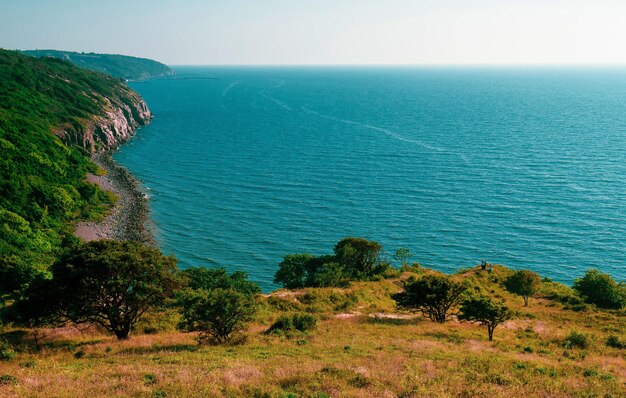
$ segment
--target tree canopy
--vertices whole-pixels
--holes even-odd
[[[582,296],[589,303],[595,304],[599,307],[610,309],[620,309],[626,306],[626,286],[623,282],[618,284],[611,276],[596,269],[591,269],[586,272],[584,276],[575,280],[573,286],[574,290]]]
[[[508,291],[520,295],[524,298],[525,306],[528,306],[529,297],[535,294],[541,288],[541,278],[537,273],[527,270],[519,270],[514,272],[511,276],[506,279],[504,284]]]
[[[133,326],[143,314],[162,305],[180,286],[180,279],[177,271],[175,258],[163,256],[158,249],[133,242],[123,242],[102,240],[90,242],[71,249],[51,266],[52,279],[41,279],[28,290],[22,300],[17,304],[23,315],[29,315],[28,318],[43,318],[53,320],[53,323],[71,322],[75,324],[98,324],[121,339],[127,338]]]
[[[400,307],[420,312],[433,321],[443,323],[456,313],[456,308],[462,299],[466,288],[463,284],[456,282],[445,276],[433,275],[428,275],[417,279],[411,278],[404,283],[404,291],[391,296]]]
[[[470,297],[462,302],[458,318],[461,320],[465,320],[471,322],[476,322],[487,326],[489,342],[493,340],[493,334],[496,327],[500,324],[511,318],[512,314],[506,306],[502,302],[497,302],[486,296]]]

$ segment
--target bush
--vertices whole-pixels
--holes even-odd
[[[317,318],[309,314],[294,314],[290,315],[282,315],[265,333],[267,334],[274,333],[278,331],[283,332],[306,332],[315,328],[317,324]]]
[[[606,341],[606,345],[609,347],[621,349],[626,349],[626,341],[621,340],[619,337],[612,335],[608,337]]]
[[[16,354],[13,348],[10,344],[3,340],[0,340],[0,361],[10,361],[14,359]]]
[[[596,304],[598,307],[610,309],[620,309],[626,306],[626,286],[622,283],[618,284],[610,275],[601,272],[595,269],[589,269],[583,277],[574,281],[573,288],[589,303]]]
[[[9,375],[1,375],[0,378],[0,386],[5,385],[16,385],[18,384],[18,380],[15,376]]]
[[[198,333],[198,343],[207,342],[211,344],[221,344],[235,342],[234,337],[244,329],[246,323],[251,321],[256,310],[256,304],[254,296],[233,290],[219,289],[208,291],[203,289],[197,290],[188,290],[181,294],[180,301],[182,308],[182,320],[178,327],[189,332],[194,331]]]
[[[563,345],[566,348],[579,348],[584,349],[589,346],[589,340],[587,336],[583,334],[576,331],[572,331],[564,340]]]

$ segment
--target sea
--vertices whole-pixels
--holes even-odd
[[[590,268],[597,268],[621,280],[626,279],[626,68],[544,67],[175,67],[175,76],[129,83],[146,101],[156,117],[113,157],[130,170],[140,181],[149,198],[153,228],[162,251],[177,256],[180,267],[218,267],[244,271],[267,292],[276,288],[272,278],[282,258],[289,253],[330,254],[336,241],[350,235],[380,242],[389,261],[398,248],[410,248],[415,262],[449,273],[487,261],[519,269],[531,269],[551,279],[569,284]]]

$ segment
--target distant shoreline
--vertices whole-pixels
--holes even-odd
[[[76,224],[75,235],[85,241],[104,239],[137,241],[154,245],[154,237],[152,231],[148,228],[149,208],[146,195],[140,188],[140,183],[128,170],[118,164],[113,160],[111,150],[93,155],[91,160],[106,171],[105,175],[99,176],[91,174],[87,174],[87,180],[98,185],[101,189],[115,193],[119,199],[101,222],[85,221]]]

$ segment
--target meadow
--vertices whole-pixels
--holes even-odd
[[[623,345],[626,328],[625,310],[601,310],[577,300],[571,288],[544,279],[540,290],[525,308],[523,298],[505,291],[500,282],[512,271],[497,265],[491,273],[475,268],[461,271],[450,278],[465,281],[505,301],[514,312],[514,318],[497,327],[493,342],[488,342],[486,327],[456,320],[438,324],[416,314],[397,309],[390,295],[402,290],[402,281],[415,274],[436,274],[431,269],[407,268],[393,278],[367,282],[353,282],[348,288],[311,288],[291,290],[282,289],[270,294],[257,296],[259,309],[245,333],[245,340],[231,345],[212,346],[198,345],[194,333],[176,332],[177,312],[169,311],[152,314],[140,322],[130,339],[121,341],[92,327],[82,331],[71,327],[38,330],[39,353],[34,348],[33,331],[7,327],[1,337],[14,343],[17,348],[13,358],[0,362],[0,395],[4,397],[41,396],[69,397],[80,396],[137,397],[339,397],[623,397],[626,385],[626,353]],[[281,314],[308,313],[320,320],[315,329],[304,332],[264,333]]]

